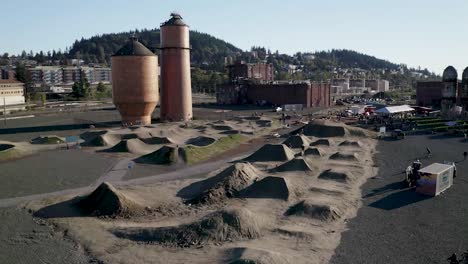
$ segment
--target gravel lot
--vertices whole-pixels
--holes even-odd
[[[340,245],[337,249],[331,263],[337,264],[352,263],[425,263],[449,263],[445,261],[454,251],[459,254],[468,249],[468,161],[463,161],[463,152],[468,150],[468,144],[459,138],[452,138],[437,136],[412,136],[400,141],[382,141],[377,148],[376,163],[379,168],[379,172],[377,177],[368,181],[363,188],[363,206],[358,212],[358,216],[348,223],[349,231],[345,232]],[[454,186],[439,196],[432,198],[416,194],[414,190],[405,188],[401,182],[404,176],[403,171],[413,160],[418,158],[422,159],[423,167],[439,161],[448,160],[457,162],[457,177],[454,182]],[[432,150],[432,158],[425,159],[426,145]]]

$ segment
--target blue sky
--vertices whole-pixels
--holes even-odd
[[[452,64],[461,72],[468,64],[468,1],[464,0],[289,0],[216,0],[106,0],[14,0],[1,3],[0,8],[2,33],[0,39],[0,54],[6,52],[17,54],[23,50],[30,51],[64,49],[72,44],[75,39],[90,37],[97,34],[126,31],[131,29],[154,28],[167,19],[171,11],[179,11],[192,29],[208,33],[231,43],[243,49],[249,49],[252,45],[262,46],[285,53],[292,54],[298,51],[316,51],[337,48],[351,49],[398,63],[404,63],[414,67],[420,66],[441,73],[447,65]]]

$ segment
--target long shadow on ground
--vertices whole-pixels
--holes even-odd
[[[420,194],[415,192],[416,191],[412,188],[391,194],[381,199],[374,202],[369,205],[371,207],[377,208],[385,210],[392,210],[406,206],[415,203],[431,198],[430,196]]]

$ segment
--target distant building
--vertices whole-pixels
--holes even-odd
[[[0,104],[1,106],[5,105],[9,106],[10,105],[20,105],[25,103],[24,88],[24,83],[20,82],[13,78],[8,78],[10,79],[0,79]]]
[[[444,87],[443,82],[439,81],[426,81],[422,82],[417,82],[416,93],[416,104],[419,106],[425,106],[440,107],[442,98],[442,91]]]
[[[61,84],[63,81],[62,73],[62,69],[58,67],[48,66],[38,66],[40,67],[28,68],[28,73],[30,77],[32,82],[36,84],[53,85]]]
[[[273,65],[268,63],[246,63],[241,61],[227,66],[229,72],[229,76],[230,80],[245,79],[254,79],[264,81],[270,81],[274,80],[274,76]]]
[[[322,82],[311,82],[307,81],[295,82],[278,82],[266,83],[261,83],[257,84],[252,82],[248,82],[241,84],[227,84],[218,87],[217,94],[217,102],[221,104],[270,104],[274,105],[297,104],[301,104],[305,107],[329,107],[331,104],[331,98],[330,94],[331,84]]]
[[[50,86],[48,87],[64,85],[68,86],[80,80],[82,76],[86,78],[91,84],[96,84],[100,82],[107,84],[111,82],[111,69],[106,67],[74,67],[46,66],[40,66],[36,67],[32,67],[27,69],[28,74],[32,82],[36,86]]]
[[[455,106],[461,106],[465,112],[468,108],[468,67],[464,72],[462,76],[462,81],[460,82],[458,78],[458,74],[455,68],[449,65],[443,72],[442,81],[425,81],[417,83],[416,92],[416,102],[418,106],[427,106],[440,107],[442,112],[448,112]]]

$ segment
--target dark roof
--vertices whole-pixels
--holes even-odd
[[[131,37],[128,42],[113,55],[114,56],[157,56],[147,48],[141,43],[140,43],[136,37]]]
[[[458,75],[456,70],[453,66],[449,66],[444,70],[443,75],[443,81],[456,81],[458,79]]]
[[[165,22],[160,25],[162,26],[187,26],[183,20],[180,14],[175,13],[171,13],[171,18]]]

